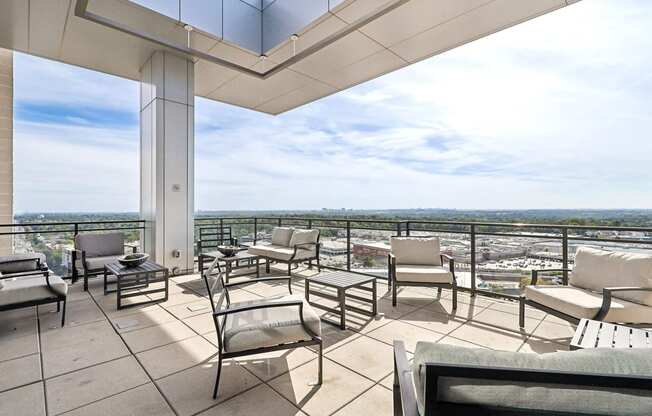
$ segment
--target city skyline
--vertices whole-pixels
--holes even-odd
[[[347,208],[361,209],[404,208],[510,209],[529,208],[644,208],[652,206],[649,185],[652,175],[646,167],[652,147],[647,137],[652,80],[647,69],[652,62],[652,41],[641,35],[652,20],[652,6],[632,0],[615,5],[605,0],[587,0],[277,117],[196,98],[196,210],[239,210]],[[138,151],[138,83],[16,53],[15,64],[15,211],[138,211],[139,192]]]

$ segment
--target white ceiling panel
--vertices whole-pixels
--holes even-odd
[[[49,56],[58,57],[63,37],[63,33],[70,6],[71,0],[30,0],[30,18],[29,49],[31,53],[42,56]]]
[[[377,77],[400,68],[407,65],[408,63],[389,50],[384,49],[379,52],[363,59],[353,64],[343,68],[324,77],[323,80],[331,85],[335,86],[339,89],[345,89],[349,87]]]
[[[286,94],[268,101],[256,108],[256,110],[276,115],[300,106],[304,104],[318,99],[331,94],[337,91],[335,88],[317,81],[311,81],[301,88],[292,91]]]
[[[565,0],[533,0],[529,1],[513,0],[494,0],[494,1],[452,20],[417,35],[390,48],[408,62],[414,62],[443,52],[452,48],[456,47],[548,12],[552,11],[565,5]]]
[[[392,3],[397,0],[355,0],[355,1],[339,4],[333,11],[336,15],[348,23],[352,23]],[[434,2],[436,0],[430,0]],[[401,23],[405,25],[405,22]]]
[[[223,67],[206,61],[200,61],[195,64],[195,93],[200,96],[207,97],[224,83],[238,76],[238,72]]]
[[[29,14],[28,7],[28,2],[24,0],[1,0],[0,17],[0,47],[8,49],[14,49],[24,51],[28,51],[28,18]]]

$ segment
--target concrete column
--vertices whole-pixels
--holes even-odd
[[[194,62],[168,52],[157,51],[153,54],[141,69],[141,111],[140,115],[141,133],[141,217],[147,222],[143,240],[144,248],[155,261],[177,272],[190,271],[194,265],[194,228],[193,224],[194,202]]]
[[[13,223],[13,52],[8,50],[0,49],[0,224]],[[13,251],[12,242],[12,237],[0,236],[0,255],[9,254]],[[12,230],[9,228],[0,228],[0,232],[6,232]]]

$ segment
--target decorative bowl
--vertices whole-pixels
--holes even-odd
[[[218,251],[226,257],[231,257],[235,256],[238,252],[242,250],[241,247],[233,245],[219,245],[217,248]]]
[[[132,254],[129,254],[122,257],[117,261],[125,267],[136,267],[146,262],[149,257],[149,255],[145,253],[136,253]]]

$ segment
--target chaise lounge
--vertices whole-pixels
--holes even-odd
[[[270,273],[270,263],[284,263],[288,265],[288,276],[291,276],[292,265],[296,265],[300,263],[308,262],[310,267],[312,267],[312,261],[316,261],[318,269],[320,270],[320,263],[319,254],[321,245],[319,241],[320,235],[320,231],[316,229],[297,229],[286,227],[275,227],[272,231],[271,244],[266,244],[256,245],[249,247],[248,252],[256,255],[266,260],[266,272]]]
[[[576,253],[574,269],[568,278],[569,269],[533,270],[530,285],[526,286],[520,300],[519,326],[524,328],[525,320],[525,304],[576,324],[583,318],[616,323],[652,323],[652,256],[634,253],[604,251],[587,247],[579,247]],[[562,285],[539,285],[539,275],[543,272],[563,272]]]

